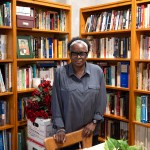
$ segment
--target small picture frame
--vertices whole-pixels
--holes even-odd
[[[31,40],[30,36],[17,36],[17,50],[18,58],[33,58],[33,56],[32,51]]]

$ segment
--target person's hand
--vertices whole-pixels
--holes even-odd
[[[95,124],[92,122],[88,124],[83,128],[83,134],[82,132],[83,137],[90,137],[93,133],[94,129],[95,131],[96,124]]]
[[[53,136],[56,142],[59,143],[64,144],[62,143],[66,142],[66,137],[65,130],[64,129],[60,129],[56,132],[57,133],[53,135],[55,136]]]

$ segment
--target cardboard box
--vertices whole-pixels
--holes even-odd
[[[27,137],[32,139],[36,141],[42,145],[44,144],[44,139],[47,138],[39,134],[33,130],[29,129],[31,130],[28,130],[27,135]]]
[[[27,130],[35,131],[34,132],[34,134],[41,135],[44,137],[48,137],[53,135],[54,131],[52,127],[53,126],[51,120],[52,119],[46,119],[36,118],[35,122],[31,122],[30,120],[27,120]]]
[[[26,28],[33,28],[34,26],[34,17],[29,16],[17,15],[16,14],[17,18],[17,27]]]
[[[31,139],[28,139],[27,142],[27,146],[28,150],[45,150],[45,149],[44,145],[42,145],[39,143]]]

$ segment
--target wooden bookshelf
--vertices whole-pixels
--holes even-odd
[[[8,10],[6,17],[7,16],[6,18],[1,18],[0,33],[1,37],[0,42],[1,40],[0,58],[1,56],[0,63],[0,68],[2,72],[2,76],[4,83],[4,84],[6,91],[2,92],[1,90],[0,94],[1,112],[0,130],[1,138],[3,133],[4,136],[5,131],[10,133],[11,137],[11,143],[15,143],[16,137],[16,128],[15,123],[16,117],[15,119],[16,112],[15,108],[16,110],[15,101],[16,103],[15,96],[15,90],[14,85],[15,87],[15,82],[14,77],[15,79],[15,74],[12,74],[12,69],[9,70],[9,72],[5,70],[7,68],[6,65],[10,64],[10,65],[13,69],[15,66],[14,60],[15,50],[15,46],[14,41],[15,43],[14,35],[15,31],[13,27],[13,11],[11,14],[11,17],[8,17],[8,13],[9,15],[10,13]],[[4,1],[6,2],[0,4],[1,6],[1,8],[8,8],[12,11],[15,7],[15,0],[11,0],[8,2]],[[6,51],[6,57],[3,58],[2,55],[4,48]],[[15,150],[15,144],[11,144],[12,150]],[[6,35],[6,39],[5,40],[3,39],[2,41],[2,36],[5,35]],[[7,138],[5,135],[4,139],[6,143],[9,140],[5,138]],[[11,74],[11,79],[6,75]],[[12,87],[9,89],[8,90],[8,85]],[[5,69],[3,71],[2,68],[3,65]],[[1,80],[1,89],[2,87],[2,78]],[[5,120],[5,123],[1,123],[4,122],[1,120]],[[6,5],[7,2],[7,7]],[[2,14],[2,9],[1,12]],[[2,103],[5,102],[7,103]]]
[[[118,58],[112,57],[110,58],[106,56],[104,58],[100,56],[97,58],[88,58],[88,61],[96,63],[94,62],[114,63],[114,64],[118,62],[128,62],[130,63],[130,67],[129,71],[130,73],[129,82],[129,86],[126,88],[119,86],[106,85],[106,89],[108,90],[112,90],[115,92],[119,91],[128,93],[129,95],[129,118],[127,118],[119,116],[112,114],[106,114],[103,116],[110,120],[113,119],[128,123],[128,143],[132,145],[134,142],[134,136],[132,136],[134,133],[134,131],[132,131],[133,123],[133,110],[131,109],[133,106],[133,92],[133,81],[132,77],[134,73],[133,72],[133,52],[134,48],[135,48],[133,43],[135,43],[133,36],[135,35],[132,33],[135,32],[135,26],[134,26],[135,22],[133,21],[136,13],[133,10],[133,3],[134,2],[126,0],[128,1],[121,1],[115,2],[99,5],[94,6],[90,7],[81,8],[80,11],[80,36],[84,38],[88,38],[88,36],[92,36],[93,38],[102,37],[102,38],[109,37],[114,37],[112,36],[120,37],[124,37],[129,36],[131,41],[130,50],[131,50],[130,57],[122,58]],[[101,28],[98,32],[97,29],[96,31],[97,27],[93,31],[89,30],[90,31],[85,30],[86,22],[87,22],[87,18],[92,15],[96,15],[100,16],[100,14],[106,11],[106,12],[110,12],[113,10],[119,11],[123,10],[127,10],[128,9],[132,10],[130,11],[132,18],[132,26],[122,29],[114,29],[100,30],[102,29],[102,25],[100,28]],[[103,138],[99,137],[99,141],[105,141]],[[106,135],[105,135],[106,137],[108,136]],[[133,30],[134,27],[134,31]]]
[[[143,143],[143,147],[147,148],[148,149],[149,148],[148,143],[146,145],[145,140],[146,139],[149,141],[148,135],[147,134],[150,129],[149,119],[148,118],[146,123],[143,123],[142,120],[142,116],[140,121],[137,121],[136,115],[137,111],[137,106],[136,108],[137,102],[137,97],[139,97],[144,96],[149,97],[150,93],[150,91],[148,88],[149,80],[149,76],[145,78],[147,79],[144,82],[143,80],[145,77],[144,73],[143,75],[143,71],[144,69],[147,73],[148,72],[148,68],[143,68],[140,72],[139,70],[138,72],[139,64],[143,64],[143,66],[149,64],[149,59],[145,58],[149,55],[149,51],[144,57],[140,54],[144,52],[141,51],[141,42],[142,44],[143,40],[145,44],[146,43],[144,39],[145,38],[140,38],[143,36],[141,35],[149,37],[149,30],[150,32],[149,24],[150,26],[149,22],[146,23],[147,18],[145,18],[150,14],[146,15],[146,12],[144,12],[142,16],[142,11],[145,11],[145,10],[146,6],[148,11],[148,5],[150,5],[150,1],[148,0],[133,0],[133,13],[134,17],[133,28],[133,43],[135,48],[136,46],[136,50],[133,48],[134,53],[133,57],[134,57],[133,63],[133,67],[132,72],[133,70],[133,76],[137,77],[135,78],[133,78],[133,83],[132,102],[132,108],[131,108],[134,113],[132,115],[132,124],[131,128],[133,137],[133,143],[137,144],[138,136],[138,130],[141,135],[142,138],[140,140],[141,143]],[[146,108],[148,112],[149,110],[148,104],[149,99],[147,97],[147,101]],[[142,74],[142,83],[139,77],[139,72]],[[143,21],[140,21],[139,17],[141,16]],[[144,51],[146,51],[146,47],[145,47],[143,48],[142,49]],[[144,87],[147,83],[147,87],[145,89]],[[140,84],[142,85],[140,89],[139,83]],[[136,17],[136,12],[139,15],[137,16]],[[143,131],[143,128],[146,132],[147,133],[144,132]],[[139,11],[141,8],[141,14]],[[147,111],[147,116],[149,116],[148,113]],[[142,102],[142,97],[141,99],[141,104]],[[141,7],[145,6],[144,7],[144,8]],[[142,132],[144,133],[141,133],[142,130]]]
[[[58,37],[66,37],[66,35],[69,41],[71,37],[71,7],[72,6],[59,3],[43,0],[16,0],[16,6],[30,6],[31,8],[44,10],[49,11],[47,10],[59,12],[61,10],[65,11],[66,16],[65,28],[63,31],[59,29],[58,30],[50,29],[46,29],[34,27],[32,29],[22,28],[16,27],[16,36],[20,35],[22,36],[27,35],[35,37],[39,34],[39,36],[48,37],[53,37],[51,38]],[[69,58],[60,58],[56,57],[52,58],[29,58],[25,59],[17,58],[17,56],[15,60],[16,62],[16,67],[20,66],[21,65],[28,64],[32,63],[31,64],[38,62],[39,60],[40,62],[49,61],[59,62],[64,61],[69,62]],[[30,88],[17,90],[17,87],[16,90],[16,101],[18,98],[19,96],[24,94],[25,95],[33,92],[34,88]],[[18,121],[18,117],[16,115],[16,133],[17,133],[19,128],[22,127],[26,126],[27,122],[28,121],[24,120]],[[16,112],[18,109],[17,100],[16,102]],[[17,21],[15,18],[15,22]],[[16,38],[16,42],[17,44],[17,40]],[[15,68],[16,70],[17,72],[17,68]],[[16,78],[16,82],[17,84],[17,80]],[[56,53],[55,50],[54,53]],[[60,28],[60,23],[59,26]],[[16,46],[17,48],[17,45]],[[16,113],[17,115],[17,112]]]
[[[0,92],[0,101],[5,100],[9,103],[9,123],[6,124],[2,126],[0,126],[0,131],[1,131],[5,130],[10,132],[11,134],[11,144],[12,142],[11,149],[13,150],[17,150],[18,148],[18,134],[19,128],[23,128],[23,127],[27,126],[27,120],[23,119],[20,121],[18,121],[18,99],[20,95],[31,95],[35,88],[30,87],[32,88],[19,89],[18,91],[17,84],[18,80],[17,79],[17,68],[25,65],[29,65],[38,62],[50,61],[61,63],[61,61],[69,62],[69,60],[68,56],[63,58],[59,58],[56,56],[52,58],[25,58],[27,59],[18,58],[17,53],[17,36],[30,36],[37,37],[39,34],[39,37],[49,37],[54,38],[59,37],[63,38],[66,37],[69,41],[71,37],[71,13],[72,15],[71,7],[70,5],[54,2],[53,2],[46,0],[9,0],[10,3],[11,1],[11,25],[1,25],[0,28],[0,35],[4,35],[3,34],[7,35],[7,43],[6,48],[7,54],[7,58],[5,59],[0,60],[0,65],[3,64],[11,63],[12,67],[12,74],[11,72],[12,78],[12,91]],[[33,13],[34,15],[36,9],[40,9],[44,11],[55,11],[59,13],[60,13],[60,9],[61,10],[65,12],[65,22],[64,26],[65,27],[60,27],[60,22],[58,20],[57,24],[59,27],[57,30],[55,29],[44,29],[38,28],[34,26],[33,28],[23,28],[17,27],[16,8],[16,6],[28,7],[33,8]],[[1,4],[3,5],[3,1]],[[63,30],[59,29],[63,28]]]
[[[135,140],[136,140],[136,125],[140,127],[147,128],[146,131],[150,129],[150,124],[148,123],[144,123],[137,121],[136,120],[136,97],[144,95],[148,96],[150,95],[150,91],[146,85],[146,90],[138,87],[139,86],[138,84],[142,85],[149,84],[149,78],[146,77],[146,81],[144,82],[143,83],[143,78],[142,76],[142,81],[139,79],[137,74],[138,68],[140,63],[146,65],[150,63],[149,58],[149,51],[147,47],[147,53],[145,56],[143,53],[146,49],[146,40],[145,40],[141,39],[142,35],[149,38],[150,22],[145,22],[148,20],[145,15],[146,11],[142,9],[144,9],[150,5],[150,1],[148,0],[133,0],[131,1],[121,1],[110,3],[89,7],[81,8],[80,11],[80,36],[85,38],[89,36],[98,37],[111,37],[115,35],[120,36],[118,35],[123,36],[130,35],[131,39],[131,57],[129,58],[88,58],[88,61],[93,61],[94,62],[98,61],[107,62],[122,62],[126,61],[130,62],[130,79],[129,84],[131,85],[127,88],[118,87],[116,86],[106,85],[106,89],[112,89],[115,91],[128,91],[129,93],[129,118],[124,120],[124,118],[116,116],[116,115],[105,114],[104,117],[111,118],[113,118],[117,120],[128,122],[128,130],[129,128],[128,135],[128,141],[130,145],[132,145],[137,144]],[[125,29],[101,31],[90,31],[88,33],[86,29],[85,31],[85,27],[87,19],[90,15],[99,14],[102,12],[106,11],[117,10],[121,8],[123,9],[126,8],[130,8],[131,12],[132,20],[131,19],[132,24],[130,29]],[[149,137],[143,136],[143,141],[139,141],[142,142]],[[145,47],[141,47],[141,42],[142,44],[144,43]],[[141,15],[141,11],[143,11],[143,14]],[[141,20],[138,18],[142,17],[142,19]],[[142,71],[142,75],[143,77],[143,73]],[[147,15],[149,15],[148,12]],[[149,110],[149,108],[146,109]],[[101,139],[101,137],[98,138]]]

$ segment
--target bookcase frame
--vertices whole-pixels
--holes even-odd
[[[11,20],[12,24],[9,28],[9,26],[0,26],[1,35],[7,33],[8,37],[7,52],[7,59],[5,60],[0,60],[0,63],[12,63],[12,92],[10,92],[0,93],[1,98],[5,97],[10,104],[9,112],[10,114],[10,124],[7,124],[3,126],[0,126],[0,130],[10,130],[12,135],[12,150],[17,150],[18,148],[18,139],[17,135],[19,126],[20,127],[22,127],[27,125],[27,121],[26,120],[18,121],[18,98],[19,94],[33,93],[34,88],[19,90],[17,90],[17,66],[20,64],[27,63],[25,64],[30,63],[28,64],[38,61],[46,61],[44,60],[53,61],[65,61],[69,62],[69,58],[42,58],[44,59],[38,58],[31,58],[25,59],[17,58],[17,37],[18,33],[25,34],[25,32],[27,32],[34,35],[38,34],[43,35],[57,35],[58,38],[61,34],[63,36],[67,35],[68,36],[68,40],[70,40],[71,36],[71,21],[72,9],[70,5],[60,3],[56,2],[52,2],[47,0],[10,0],[11,4]],[[34,29],[21,28],[17,28],[16,23],[17,22],[16,17],[16,7],[19,3],[22,6],[31,6],[47,8],[47,9],[51,8],[59,10],[63,10],[67,11],[66,22],[66,31],[46,30],[32,28]]]
[[[128,91],[129,93],[129,119],[124,118],[120,116],[105,114],[104,117],[106,117],[110,119],[115,119],[121,121],[127,122],[128,124],[128,143],[131,145],[135,144],[134,143],[134,125],[133,123],[135,111],[134,90],[135,83],[134,79],[135,73],[134,63],[135,51],[134,52],[135,46],[135,36],[136,14],[135,2],[130,0],[126,0],[124,1],[120,1],[103,4],[89,7],[85,7],[80,9],[80,36],[86,38],[87,36],[91,36],[95,37],[99,36],[100,37],[104,37],[108,35],[112,36],[116,34],[127,35],[131,34],[131,57],[129,58],[88,58],[88,60],[93,61],[101,61],[108,62],[112,61],[119,62],[123,62],[125,61],[130,62],[130,67],[129,71],[130,75],[129,84],[129,88],[125,88],[107,85],[106,86],[107,89],[111,89],[123,91]],[[113,30],[109,31],[89,32],[85,32],[85,26],[87,17],[91,15],[92,14],[107,10],[110,10],[122,7],[127,7],[131,8],[131,12],[132,18],[131,20],[132,24],[130,29]],[[99,138],[99,142],[100,140],[102,142],[106,140],[100,137]]]

